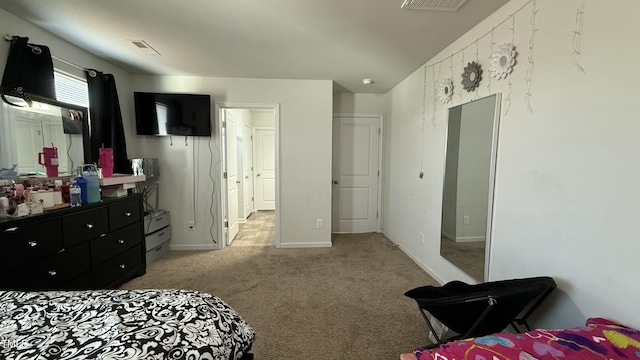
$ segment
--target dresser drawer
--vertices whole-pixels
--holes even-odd
[[[146,236],[145,239],[145,250],[148,251],[170,240],[171,238],[171,225],[164,228]]]
[[[9,278],[12,285],[11,288],[20,289],[24,287],[33,290],[42,290],[61,289],[66,288],[65,284],[79,275],[90,270],[89,245],[87,242],[65,250],[53,255],[44,258],[26,266],[21,267],[10,273]]]
[[[62,234],[62,222],[60,218],[52,220],[29,224],[15,226],[15,224],[1,224],[0,229],[0,269],[5,269],[12,268],[55,253],[59,251],[63,248]]]
[[[145,216],[143,221],[145,229],[144,230],[145,234],[150,234],[169,225],[170,223],[170,211],[164,211],[166,212],[151,214]]]
[[[98,238],[91,240],[91,251],[92,263],[94,267],[102,263],[112,257],[119,254],[135,245],[141,243],[142,238],[139,224],[133,224],[110,233],[103,237]]]
[[[64,244],[66,248],[100,236],[108,232],[108,212],[106,208],[100,208],[68,216],[63,218],[63,224]]]
[[[141,218],[140,202],[137,200],[133,200],[122,203],[109,206],[109,227],[111,231],[115,230],[128,225],[138,222]]]
[[[142,254],[142,245],[140,244],[134,247],[96,267],[93,269],[92,280],[92,284],[94,288],[107,288],[117,281],[123,278],[128,274],[144,265]]]

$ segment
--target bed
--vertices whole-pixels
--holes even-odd
[[[594,359],[640,359],[640,331],[625,326],[609,320],[600,318],[591,318],[586,321],[585,326],[567,329],[549,330],[539,329],[517,334],[501,333],[450,342],[433,349],[415,348],[412,353],[401,354],[400,360],[463,360],[467,359],[480,360],[496,360],[519,359],[523,360]]]
[[[251,359],[250,349],[255,338],[255,331],[233,309],[220,299],[210,294],[187,290],[92,290],[88,291],[61,291],[39,292],[0,291],[0,359],[213,359],[218,360]]]

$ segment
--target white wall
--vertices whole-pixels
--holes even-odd
[[[376,114],[383,114],[385,111],[385,96],[381,94],[342,93],[333,93],[333,113]]]
[[[495,92],[502,92],[502,113],[498,149],[493,240],[489,273],[491,280],[546,275],[554,277],[560,288],[551,297],[534,325],[556,327],[582,325],[586,317],[601,316],[640,328],[640,309],[636,305],[640,290],[635,279],[640,243],[637,239],[637,224],[640,217],[640,140],[640,110],[635,104],[640,93],[636,84],[640,71],[634,61],[640,54],[637,44],[640,32],[634,21],[640,12],[640,1],[537,1],[538,14],[533,18],[532,2],[513,0],[427,63],[437,66],[418,69],[387,94],[387,125],[385,156],[389,171],[385,173],[384,229],[386,233],[420,264],[441,282],[457,279],[474,281],[439,255],[440,212],[447,107],[434,100],[433,81],[454,75],[453,106]],[[497,44],[513,39],[519,52],[513,74],[508,80],[490,79],[489,66],[492,32]],[[484,72],[478,93],[463,93],[459,84],[465,63],[476,59],[477,52]],[[577,61],[571,55],[576,45],[573,32],[580,29],[577,13],[581,3],[586,3],[580,40],[581,55]],[[425,142],[423,164],[420,155],[423,117]],[[423,80],[426,74],[426,110],[423,116]],[[417,235],[420,231],[425,234],[426,244],[421,247]],[[426,171],[422,181],[417,176],[422,167]],[[526,81],[528,71],[532,72],[529,90]],[[527,109],[527,91],[533,111]],[[532,40],[532,19],[537,30]],[[531,40],[533,67],[529,62]],[[511,30],[513,13],[516,26]]]
[[[213,102],[280,104],[279,112],[280,216],[279,230],[281,247],[322,247],[331,246],[330,228],[315,229],[316,219],[331,219],[331,156],[316,156],[331,153],[331,136],[332,82],[311,80],[284,80],[143,76],[133,76],[133,88],[137,91],[182,92],[211,94]],[[172,221],[171,249],[211,249],[215,247],[211,238],[220,239],[220,164],[218,124],[218,117],[212,103],[213,127],[213,138],[189,138],[186,146],[183,138],[174,137],[172,146],[169,138],[135,136],[135,154],[140,157],[156,157],[160,159],[161,207],[171,211]],[[187,231],[187,221],[195,219],[197,223],[194,231]]]

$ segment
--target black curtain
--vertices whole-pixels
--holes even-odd
[[[121,113],[115,81],[113,74],[107,74],[94,70],[89,69],[85,71],[88,85],[89,97],[90,119],[90,128],[91,162],[98,163],[99,153],[99,149],[104,143],[104,147],[113,148],[114,167],[113,172],[120,173],[131,174],[132,170],[128,159]]]
[[[29,37],[23,37],[13,36],[11,41],[9,53],[3,75],[1,86],[7,88],[14,90],[20,94],[27,93],[41,96],[52,99],[56,99],[54,82],[53,65],[50,51],[48,47],[43,45],[28,44]]]

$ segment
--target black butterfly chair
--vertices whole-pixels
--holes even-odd
[[[458,339],[483,336],[502,331],[510,324],[518,332],[522,332],[517,325],[524,325],[527,331],[531,330],[526,320],[557,285],[551,277],[535,277],[529,278],[489,282],[475,285],[470,285],[460,281],[452,281],[441,287],[429,286],[420,287],[407,291],[404,295],[415,300],[424,319],[438,343],[431,347],[435,347],[441,344]],[[425,311],[429,313],[443,324],[458,334],[446,339],[442,339],[438,336]]]

